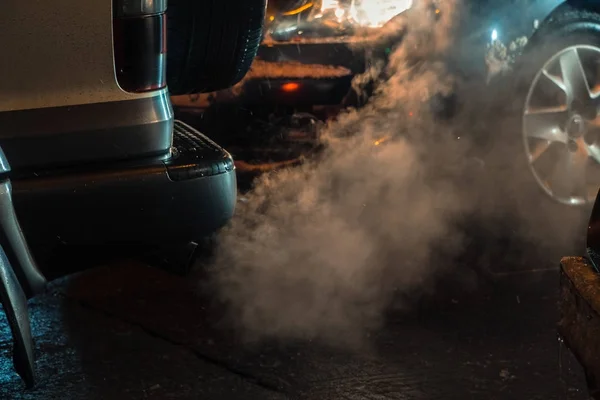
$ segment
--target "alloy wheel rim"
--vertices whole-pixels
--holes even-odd
[[[552,56],[537,73],[528,92],[523,113],[523,123],[522,130],[526,156],[531,171],[537,183],[552,199],[566,205],[579,206],[593,202],[600,186],[600,119],[598,113],[600,105],[600,48],[584,45],[567,47]]]

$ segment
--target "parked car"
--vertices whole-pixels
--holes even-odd
[[[592,205],[600,180],[598,140],[598,77],[597,64],[600,54],[600,4],[584,0],[511,0],[505,1],[467,0],[461,3],[466,7],[452,49],[445,61],[456,75],[469,83],[469,93],[458,86],[455,94],[443,99],[441,111],[444,117],[452,116],[457,104],[474,104],[477,109],[493,109],[495,120],[502,121],[502,131],[498,133],[497,122],[485,138],[475,138],[485,151],[501,148],[505,163],[520,166],[532,191],[540,194],[540,200],[570,206],[575,211]],[[352,77],[364,72],[373,58],[384,60],[403,39],[403,31],[363,47],[364,51],[356,52],[356,29],[375,31],[386,29],[425,3],[434,13],[440,12],[434,0],[361,1],[355,0],[274,0],[269,3],[264,39],[256,57],[261,63],[297,65],[286,74],[279,71],[273,76],[256,74],[245,82],[240,99],[247,107],[269,104],[278,109],[285,107],[286,112],[308,112],[318,105],[360,105],[351,88]],[[322,66],[340,67],[324,71]],[[299,72],[298,63],[306,67]],[[264,70],[278,71],[273,67]]]
[[[229,221],[233,214],[236,198],[236,178],[233,160],[229,153],[197,130],[175,119],[169,95],[226,88],[243,78],[255,56],[262,32],[266,0],[169,0],[148,1],[142,0],[108,0],[91,2],[70,1],[54,2],[10,2],[0,17],[4,57],[0,69],[4,78],[0,84],[0,135],[2,190],[0,273],[1,278],[0,296],[9,319],[15,343],[14,355],[16,370],[30,386],[34,382],[33,355],[26,300],[43,290],[45,284],[44,271],[36,265],[33,255],[41,258],[35,250],[61,245],[177,246],[193,242],[213,233]],[[240,12],[231,14],[232,7]]]

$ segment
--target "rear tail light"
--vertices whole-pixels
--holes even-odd
[[[166,0],[114,0],[113,38],[116,75],[120,87],[125,91],[138,93],[160,89],[166,87]]]
[[[287,93],[293,92],[297,92],[295,91],[299,90],[300,86],[298,83],[294,82],[289,82],[282,85],[281,88],[284,92],[289,92]]]

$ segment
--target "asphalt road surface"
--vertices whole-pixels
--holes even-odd
[[[483,285],[473,292],[446,293],[409,312],[390,312],[385,327],[373,334],[368,349],[336,349],[310,342],[274,342],[251,344],[240,341],[236,333],[220,323],[221,311],[195,277],[182,278],[135,262],[97,268],[54,282],[46,294],[30,301],[37,353],[39,382],[36,388],[27,391],[13,371],[10,359],[10,333],[3,314],[0,321],[0,378],[0,399],[316,399],[585,399],[584,384],[577,365],[568,352],[561,348],[556,338],[558,271],[527,273]]]

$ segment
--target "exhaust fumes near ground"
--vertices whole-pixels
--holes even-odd
[[[485,232],[496,229],[496,221],[511,218],[515,231],[530,232],[514,222],[524,220],[530,210],[540,205],[516,205],[509,201],[501,201],[497,188],[508,172],[502,170],[502,177],[482,178],[468,156],[469,142],[457,139],[471,126],[460,118],[452,123],[435,119],[431,111],[431,99],[452,89],[454,80],[435,59],[451,50],[453,33],[460,16],[458,0],[440,1],[440,10],[426,8],[412,10],[401,28],[406,30],[406,37],[392,55],[390,64],[369,103],[358,110],[347,111],[328,124],[322,133],[325,150],[320,159],[261,177],[240,206],[232,223],[222,232],[217,253],[214,278],[221,298],[229,304],[232,318],[250,338],[273,337],[296,339],[320,339],[332,343],[355,343],[382,322],[384,312],[392,300],[415,297],[432,290],[437,278],[453,268],[458,276],[466,269],[454,262],[472,243],[464,229],[465,221],[475,216]],[[499,121],[488,121],[495,128]]]

